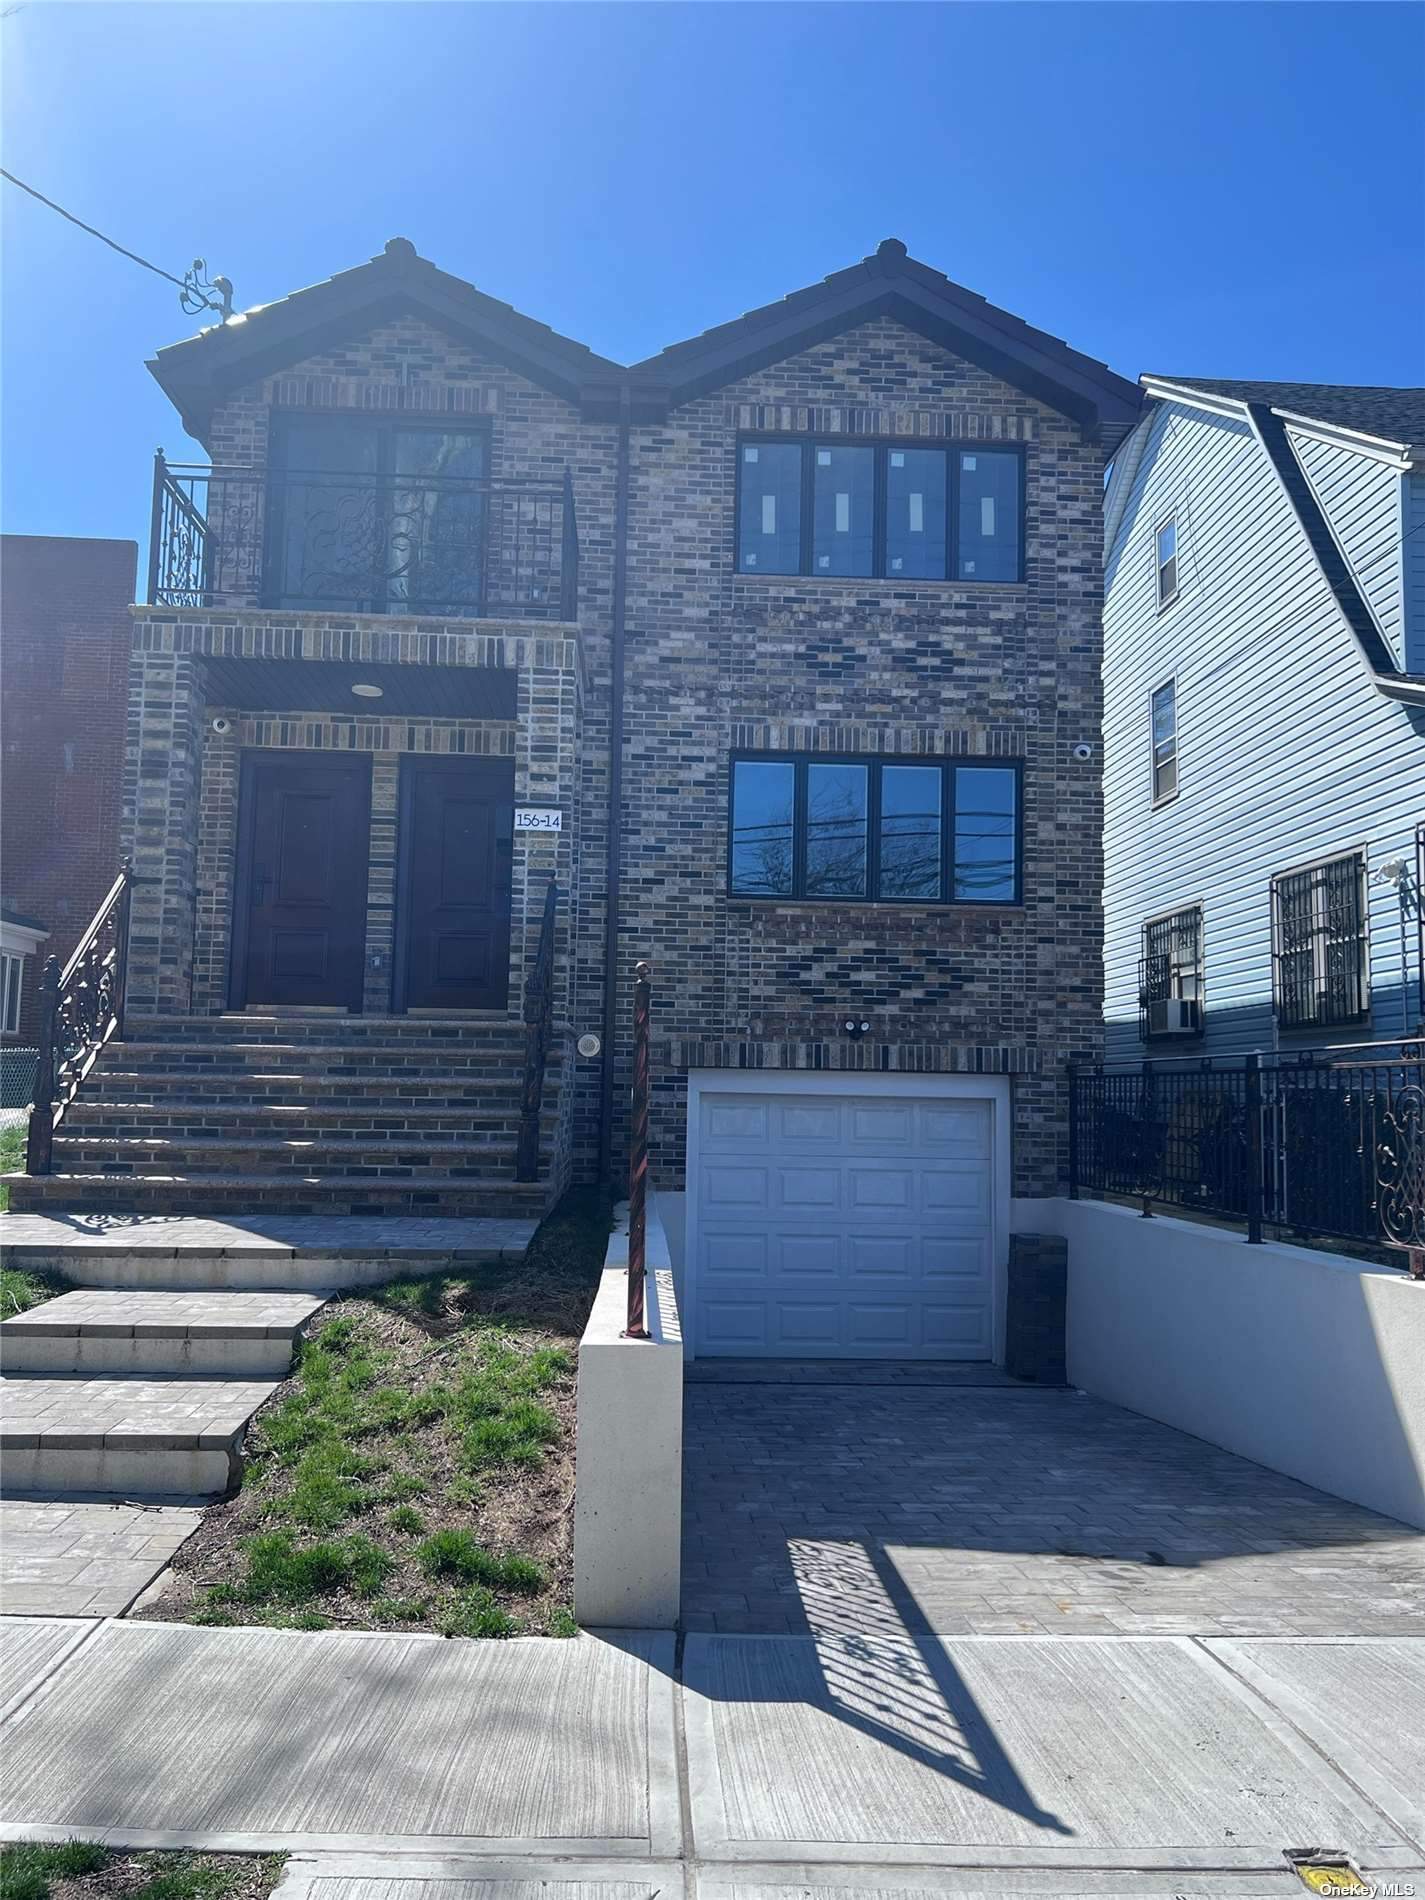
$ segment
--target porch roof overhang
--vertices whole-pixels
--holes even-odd
[[[210,656],[205,660],[207,704],[247,712],[333,713],[374,718],[411,716],[513,722],[517,716],[517,673],[508,667],[438,666],[314,660]],[[353,691],[358,684],[378,687],[379,695],[362,695]]]

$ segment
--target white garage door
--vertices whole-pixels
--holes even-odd
[[[706,1092],[698,1096],[692,1240],[693,1351],[699,1355],[986,1358],[991,1356],[992,1218],[991,1105],[987,1100],[939,1096]]]

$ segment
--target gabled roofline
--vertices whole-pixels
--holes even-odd
[[[1204,392],[1187,385],[1178,384],[1164,378],[1145,373],[1139,379],[1141,387],[1149,397],[1157,400],[1181,402],[1217,414],[1236,419],[1247,420],[1248,406],[1245,401],[1215,393]]]
[[[585,384],[605,376],[623,377],[622,367],[491,297],[419,256],[408,239],[394,238],[368,262],[267,305],[242,312],[192,338],[160,350],[147,366],[181,413],[186,430],[205,441],[214,408],[230,390],[277,373],[350,332],[354,322],[379,323],[413,311],[461,341],[470,342],[538,384],[576,404]]]
[[[1288,425],[1321,440],[1350,448],[1370,458],[1407,472],[1425,452],[1425,445],[1414,445],[1377,437],[1342,425],[1274,406],[1273,413]]]
[[[816,284],[668,348],[634,366],[633,378],[663,385],[673,406],[692,400],[861,323],[886,315],[1021,389],[1098,434],[1110,452],[1130,430],[1142,409],[1142,395],[1132,382],[909,256],[901,240],[885,239],[874,254]]]
[[[1268,404],[1202,391],[1146,372],[1139,381],[1153,400],[1179,402],[1210,413],[1246,422],[1269,462],[1288,507],[1301,528],[1317,566],[1377,685],[1386,691],[1403,676],[1379,622],[1287,438],[1287,424],[1303,420]]]
[[[1408,470],[1425,458],[1425,444],[1414,444],[1394,438],[1385,438],[1333,421],[1277,405],[1256,404],[1292,426],[1305,429],[1321,437]],[[1247,398],[1231,396],[1219,391],[1208,391],[1151,373],[1144,373],[1138,380],[1149,397],[1186,403],[1213,413],[1245,419],[1252,404]]]

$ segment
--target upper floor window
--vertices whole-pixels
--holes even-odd
[[[18,1032],[24,964],[24,957],[0,953],[0,1033],[13,1034]]]
[[[1151,769],[1152,799],[1154,804],[1167,801],[1176,795],[1178,789],[1177,730],[1175,680],[1170,679],[1154,691],[1151,697]]]
[[[1273,1000],[1279,1024],[1284,1029],[1312,1029],[1360,1021],[1369,1011],[1369,980],[1365,857],[1353,853],[1273,878],[1271,886],[1273,945]]]
[[[854,443],[769,438],[738,443],[737,564],[742,573],[1005,583],[1023,579],[1022,514],[1023,464],[1018,450]]]
[[[1170,515],[1156,530],[1157,601],[1160,608],[1169,605],[1178,595],[1178,535],[1175,515]]]
[[[762,755],[737,757],[732,762],[729,885],[732,895],[824,900],[1013,903],[1020,900],[1021,874],[1018,768],[878,758],[830,758],[819,755]]]
[[[269,499],[267,593],[273,606],[386,613],[474,614],[483,608],[489,535],[488,436],[485,430],[392,422],[370,417],[292,414],[281,418],[274,434]],[[501,519],[498,536],[510,540],[510,523]]]
[[[1160,1037],[1200,1033],[1203,1025],[1203,914],[1200,906],[1191,906],[1143,924],[1139,982],[1140,1036],[1144,1041]]]

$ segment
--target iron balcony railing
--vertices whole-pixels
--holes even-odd
[[[1119,1196],[1211,1215],[1246,1224],[1249,1240],[1260,1241],[1266,1226],[1307,1238],[1339,1239],[1401,1252],[1402,1263],[1425,1274],[1425,1039],[1218,1058],[1185,1058],[1070,1070],[1070,1193]]]
[[[159,451],[154,466],[148,597],[151,604],[192,608],[240,606],[447,617],[509,617],[572,621],[577,617],[579,548],[571,478],[547,482],[169,464]]]

